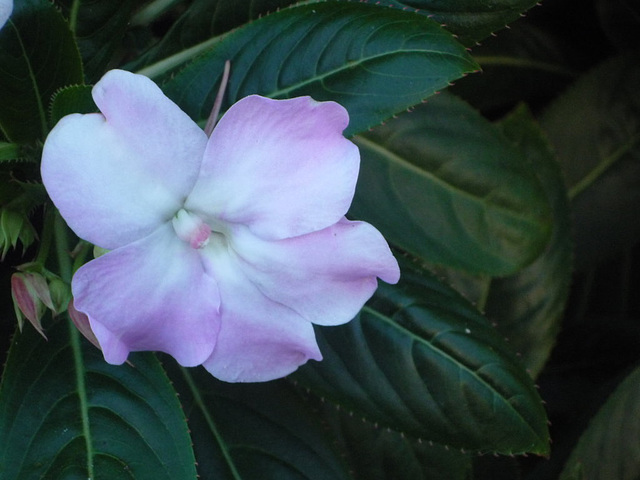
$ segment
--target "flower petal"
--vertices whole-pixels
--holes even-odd
[[[113,249],[146,236],[177,211],[195,183],[207,140],[203,131],[146,77],[112,69],[93,88],[94,100],[103,113],[85,115],[73,114],[62,119],[50,133],[44,145],[42,164],[42,177],[47,191],[69,225],[80,237],[104,248]]]
[[[377,277],[389,283],[397,283],[400,275],[399,267],[382,235],[372,226],[363,222],[354,222],[344,219],[331,227],[303,236],[277,241],[264,241],[242,228],[236,228],[232,237],[232,245],[239,258],[238,262],[248,278],[265,296],[294,310],[307,321],[322,325],[335,325],[347,322],[354,317],[377,288]]]
[[[216,126],[208,143],[199,179],[185,207],[211,218],[248,225],[253,232],[266,238],[277,239],[300,235],[325,228],[338,221],[346,212],[352,200],[359,168],[359,152],[356,146],[341,135],[348,122],[348,114],[344,108],[333,102],[316,102],[308,96],[286,100],[274,100],[254,95],[244,98],[231,107]]]
[[[77,271],[72,282],[75,308],[89,317],[91,328],[98,339],[106,360],[116,365],[124,362],[131,351],[157,350],[169,353],[182,365],[193,366],[201,363],[211,355],[218,334],[220,297],[215,279],[205,271],[199,252],[177,238],[168,223],[144,239],[108,253],[86,264]]]
[[[216,345],[211,357],[204,362],[203,366],[216,377],[226,382],[250,382],[267,381],[285,376],[294,371],[309,359],[321,360],[321,355],[316,342],[312,325],[307,322],[292,310],[265,297],[246,277],[237,263],[226,248],[216,247],[214,242],[206,248],[208,265],[215,275],[220,289],[221,301],[221,325]]]
[[[0,28],[2,28],[11,15],[13,8],[13,0],[0,0]]]

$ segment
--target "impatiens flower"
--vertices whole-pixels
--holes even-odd
[[[0,28],[2,28],[10,17],[13,10],[13,0],[0,0]]]
[[[381,234],[367,223],[348,221],[344,216],[353,197],[359,166],[359,149],[341,135],[349,120],[344,108],[333,102],[318,103],[307,97],[279,101],[251,95],[231,106],[209,137],[148,78],[113,69],[94,86],[93,97],[102,114],[72,115],[63,118],[48,136],[43,151],[42,176],[46,189],[70,227],[83,239],[110,251],[79,268],[72,281],[75,310],[86,315],[108,363],[121,364],[131,351],[156,350],[168,353],[184,366],[202,365],[215,376],[225,381],[264,381],[287,375],[309,359],[321,359],[312,324],[335,325],[350,321],[377,288],[377,277],[394,284],[399,278],[398,266]]]

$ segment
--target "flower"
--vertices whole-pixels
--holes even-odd
[[[13,0],[0,0],[0,29],[3,27],[11,15],[13,8]]]
[[[46,189],[65,220],[79,237],[110,251],[79,268],[71,282],[75,309],[86,315],[108,363],[122,364],[131,351],[156,350],[168,353],[184,366],[202,365],[216,377],[226,381],[264,381],[285,376],[310,359],[321,359],[312,324],[335,325],[350,321],[377,288],[377,277],[394,284],[399,278],[399,267],[382,235],[368,223],[349,221],[344,216],[352,200],[359,167],[359,149],[341,135],[348,122],[347,110],[333,102],[316,102],[308,97],[274,100],[254,95],[238,101],[221,119],[209,137],[147,77],[112,69],[93,87],[93,97],[102,114],[73,114],[61,119],[45,141],[42,160],[42,176]]]

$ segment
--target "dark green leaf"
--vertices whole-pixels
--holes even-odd
[[[405,264],[401,282],[396,286],[381,285],[371,304],[363,309],[356,319],[344,326],[318,329],[317,336],[324,358],[323,362],[306,364],[293,377],[316,394],[382,428],[388,428],[419,440],[467,450],[512,453],[530,452],[543,453],[548,452],[548,435],[545,414],[539,397],[529,377],[512,355],[498,334],[475,309],[454,291],[424,272],[416,273]]]
[[[172,55],[246,23],[268,13],[295,3],[295,0],[195,0],[177,21],[172,26],[168,33],[161,38],[160,42],[144,55],[130,64],[128,68],[137,69]]]
[[[309,94],[317,100],[334,100],[346,107],[350,115],[350,124],[345,133],[350,135],[366,129],[419,102],[458,77],[475,69],[475,65],[463,47],[436,23],[423,16],[361,4],[346,4],[329,2],[289,8],[254,21],[221,39],[211,51],[199,57],[165,85],[165,92],[194,119],[206,119],[209,115],[218,86],[225,60],[231,59],[231,74],[227,91],[228,104],[255,93],[275,98],[286,98]]]
[[[60,320],[45,332],[50,339],[46,342],[34,329],[26,328],[14,338],[0,388],[0,478],[16,480],[39,478],[86,478],[110,480],[129,479],[196,479],[193,453],[183,413],[173,389],[160,365],[152,354],[135,354],[130,359],[134,365],[113,366],[106,363],[97,349],[79,339],[79,334],[68,320]]]
[[[352,411],[347,411],[327,401],[318,403],[318,407],[323,419],[329,426],[339,449],[344,455],[355,478],[362,480],[468,480],[471,468],[471,455],[454,450],[430,441],[421,441],[380,426],[360,417]]]
[[[554,223],[552,238],[544,253],[532,264],[514,276],[502,279],[495,279],[491,284],[485,308],[487,316],[497,323],[499,330],[510,339],[511,346],[522,355],[523,361],[533,376],[537,376],[546,362],[555,342],[568,298],[573,266],[573,249],[569,202],[560,169],[541,131],[526,109],[520,108],[500,124],[508,138],[518,145],[526,154],[533,170],[540,180],[546,191],[553,209]]]
[[[58,10],[47,0],[23,0],[16,3],[12,17],[0,32],[0,114],[0,127],[8,139],[15,142],[27,142],[45,137],[48,132],[47,109],[52,96],[61,86],[82,83],[83,79],[81,60],[72,34],[66,22]]]
[[[442,264],[472,272],[502,275],[514,272],[533,261],[545,246],[548,239],[551,221],[548,203],[543,189],[527,165],[524,155],[495,127],[466,104],[452,96],[443,94],[432,98],[427,104],[355,140],[362,153],[362,167],[350,215],[370,222],[380,229],[390,242],[432,263]]]
[[[60,2],[68,16],[72,29],[75,34],[83,62],[85,75],[88,82],[95,82],[101,77],[120,43],[131,16],[133,9],[139,2],[135,0],[65,0]]]
[[[640,368],[636,368],[618,387],[593,419],[566,464],[559,480],[577,480],[583,478],[591,480],[609,480],[614,479],[631,480],[640,478],[640,451],[638,447],[640,440]]]
[[[64,88],[55,94],[52,100],[50,111],[50,123],[52,127],[63,117],[72,113],[91,113],[99,111],[93,100],[91,93],[93,86],[85,85],[77,85]]]
[[[640,43],[640,4],[633,0],[619,0],[613,2],[609,0],[596,0],[595,4],[599,17],[600,22],[609,40],[621,50],[635,49]]]
[[[511,29],[502,31],[495,37],[491,37],[473,50],[473,57],[482,67],[482,74],[468,76],[461,79],[450,90],[465,99],[475,107],[484,111],[490,110],[503,112],[522,101],[535,105],[544,104],[555,97],[575,79],[577,73],[573,68],[573,52],[568,52],[564,40],[526,22],[516,22]]]
[[[495,31],[503,28],[509,23],[519,18],[524,11],[536,5],[536,0],[451,0],[447,1],[437,0],[376,0],[375,3],[383,6],[388,5],[393,7],[411,11],[415,10],[445,25],[447,29],[458,35],[464,44],[471,46]]]
[[[637,220],[640,201],[640,85],[640,55],[633,53],[608,60],[584,76],[564,95],[557,100],[541,119],[541,123],[558,155],[568,186],[574,214],[574,236],[576,240],[576,265],[579,270],[591,267],[636,243],[640,238],[640,224]]]
[[[194,445],[200,478],[220,480],[294,480],[345,480],[350,478],[337,452],[332,449],[314,413],[300,395],[286,381],[281,381],[258,384],[231,384],[218,381],[203,369],[186,369],[179,367],[172,360],[167,364],[188,417]]]

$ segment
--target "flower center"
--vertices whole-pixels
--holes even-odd
[[[177,213],[172,220],[173,227],[178,237],[189,244],[192,248],[197,249],[202,248],[208,244],[211,234],[211,228],[199,217],[181,208]]]

